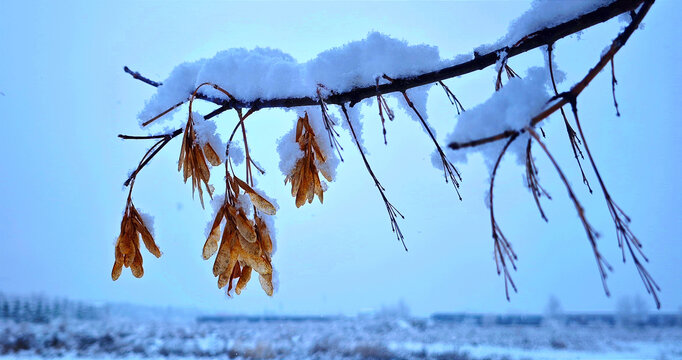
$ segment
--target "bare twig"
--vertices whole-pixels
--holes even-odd
[[[161,149],[169,142],[174,138],[182,133],[182,129],[179,129],[165,135],[161,135],[160,140],[155,143],[145,154],[140,161],[137,168],[132,172],[124,183],[124,186],[128,186],[132,184],[138,174]],[[123,135],[118,136],[124,139],[129,138],[141,139],[145,137],[138,137]],[[148,137],[148,139],[156,139],[160,136],[151,136],[153,137]],[[131,190],[132,192],[132,185]]]
[[[536,140],[548,157],[554,166],[562,181],[566,187],[568,194],[574,205],[585,230],[598,266],[603,288],[607,296],[610,296],[606,281],[607,277],[607,270],[612,272],[612,268],[604,258],[598,249],[596,239],[599,235],[592,227],[586,219],[583,208],[576,196],[566,177],[556,161],[538,135],[531,127],[527,127],[526,131],[530,134],[532,138]]]
[[[621,116],[620,115],[618,103],[616,98],[615,89],[618,82],[615,76],[615,71],[614,58],[611,58],[611,64],[612,84],[612,92],[614,104],[614,106],[616,110],[616,114],[619,118]]]
[[[551,200],[551,196],[547,192],[539,183],[537,178],[538,170],[535,164],[532,154],[531,148],[532,142],[530,138],[527,143],[526,152],[526,179],[527,185],[531,192],[533,196],[538,209],[543,220],[548,221],[548,220],[541,206],[539,199],[542,195],[546,196],[547,198]]]
[[[497,75],[495,87],[495,90],[498,91],[503,87],[502,74],[503,70],[505,71],[507,76],[508,80],[515,77],[520,77],[512,68],[508,66],[507,61],[509,57],[507,54],[503,58],[499,59],[500,63],[499,68],[497,71]]]
[[[592,190],[583,169],[580,159],[585,159],[580,148],[580,141],[575,131],[570,124],[567,118],[563,107],[560,107],[559,109],[563,118],[567,133],[574,155],[582,176],[583,182],[588,188],[589,192],[592,193]],[[556,84],[554,74],[552,57],[553,43],[547,46],[548,60],[548,66],[551,80],[555,96],[559,95]]]
[[[455,106],[458,115],[465,111],[465,110],[461,103],[450,89],[445,85],[443,81],[438,81],[438,83],[444,90],[448,99],[451,103],[451,104]]]
[[[640,256],[647,263],[648,259],[644,254],[642,250],[642,244],[639,240],[629,228],[630,219],[625,213],[614,201],[607,189],[590,151],[580,124],[578,116],[576,102],[572,101],[571,106],[576,124],[587,154],[603,193],[611,216],[615,226],[617,234],[618,245],[621,249],[623,262],[626,262],[626,247],[635,265],[647,291],[652,297],[659,310],[661,305],[657,292],[660,292],[660,288],[648,271],[644,266],[639,258]]]
[[[134,78],[152,86],[157,87],[161,85],[162,85],[162,83],[151,80],[143,76],[138,72],[133,71],[129,68],[126,66],[124,66],[124,72],[128,73],[129,74]]]
[[[368,172],[372,178],[384,202],[390,221],[392,231],[396,234],[397,238],[402,244],[405,250],[408,250],[404,241],[404,237],[397,221],[397,217],[399,216],[404,219],[404,216],[399,211],[388,199],[385,193],[385,189],[378,180],[371,167],[361,146],[358,138],[356,134],[344,103],[340,106],[347,121],[353,137]]]
[[[343,149],[338,140],[340,134],[334,129],[335,123],[333,119],[329,116],[328,112],[328,108],[324,98],[320,90],[328,90],[324,85],[318,84],[317,92],[319,105],[321,109],[321,113],[324,126],[329,138],[330,144],[331,147],[336,150],[340,160],[344,162],[341,152]]]
[[[451,181],[457,193],[459,200],[463,200],[459,191],[459,181],[462,180],[459,172],[446,156],[427,122],[419,112],[404,90],[402,94],[407,104],[416,114],[425,130],[432,140],[441,159],[446,183]],[[390,81],[394,81],[393,79],[384,74],[383,77]]]
[[[505,144],[498,157],[493,168],[491,176],[489,194],[489,205],[492,235],[494,242],[494,254],[498,276],[503,273],[505,284],[505,294],[508,301],[510,301],[509,290],[509,284],[513,288],[514,292],[518,292],[509,271],[507,261],[516,271],[516,264],[517,256],[513,250],[511,244],[503,234],[495,218],[494,209],[493,192],[496,173],[502,158],[511,144],[518,136],[514,134]]]
[[[376,79],[376,90],[377,88],[376,98],[379,111],[379,115],[381,120],[382,127],[385,146],[387,143],[387,132],[385,126],[385,119],[383,114],[384,110],[388,117],[391,122],[394,118],[394,114],[392,110],[388,106],[386,101],[379,90],[379,76]]]

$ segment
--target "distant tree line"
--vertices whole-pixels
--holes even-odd
[[[30,295],[26,296],[12,295],[8,295],[0,292],[0,319],[18,322],[45,323],[49,322],[54,319],[63,318],[86,320],[94,320],[103,318],[106,314],[107,310],[104,306],[97,306],[67,299],[52,298],[42,295]]]

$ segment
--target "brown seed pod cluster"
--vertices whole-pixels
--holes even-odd
[[[251,278],[252,271],[256,271],[259,275],[259,280],[262,288],[270,297],[273,293],[272,270],[271,258],[273,251],[273,244],[268,227],[258,211],[270,215],[275,215],[275,206],[258,193],[244,181],[227,173],[227,193],[223,203],[217,211],[208,237],[204,245],[202,256],[206,260],[217,253],[213,268],[213,273],[218,279],[218,287],[222,288],[227,285],[227,294],[230,295],[234,286],[235,293],[240,294]],[[238,199],[240,188],[249,196],[254,207],[254,219],[248,219],[245,210],[238,205]],[[221,236],[221,223],[225,222]],[[238,279],[237,284],[233,286],[233,281]]]
[[[123,266],[131,269],[133,275],[138,278],[142,277],[144,273],[142,256],[140,250],[140,236],[148,251],[157,257],[161,257],[161,253],[155,242],[151,233],[145,224],[142,217],[134,206],[130,197],[127,203],[125,212],[121,224],[121,231],[115,246],[115,262],[112,271],[111,276],[114,281],[118,279],[121,274]]]
[[[298,118],[296,130],[295,139],[304,155],[298,159],[291,173],[286,176],[285,184],[291,180],[292,189],[291,194],[296,200],[296,206],[300,207],[307,202],[311,204],[316,194],[321,204],[323,201],[323,188],[319,176],[320,171],[328,181],[332,182],[332,177],[322,168],[317,165],[326,161],[326,157],[320,148],[316,140],[316,136],[309,122],[307,111],[304,116]]]
[[[197,188],[202,206],[204,206],[203,197],[203,191],[201,185],[203,183],[210,197],[212,198],[213,188],[208,182],[210,178],[210,172],[207,164],[207,160],[211,165],[216,166],[221,164],[220,158],[216,152],[208,142],[202,147],[198,141],[194,127],[194,121],[192,117],[192,113],[190,113],[184,132],[178,165],[178,171],[182,170],[185,184],[190,176],[192,179],[192,194]]]

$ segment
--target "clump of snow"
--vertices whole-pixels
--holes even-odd
[[[202,115],[197,112],[192,112],[193,127],[196,135],[196,140],[202,147],[206,144],[209,143],[222,162],[225,161],[225,156],[224,149],[227,147],[220,137],[216,130],[217,130],[216,124],[211,120],[206,120]]]
[[[149,231],[152,236],[154,236],[154,217],[151,215],[142,211],[138,208],[136,208],[144,224]]]
[[[216,84],[227,91],[239,100],[249,101],[257,98],[268,99],[280,97],[284,94],[291,94],[288,96],[305,96],[303,84],[302,69],[295,59],[288,54],[276,49],[258,47],[251,50],[240,48],[230,49],[219,52],[211,59],[206,60],[193,82],[197,86],[205,82]],[[200,88],[200,93],[217,98],[226,98],[224,94],[209,86]]]
[[[175,68],[146,104],[139,117],[142,122],[154,117],[170,107],[187,99],[198,86],[205,82],[216,84],[241,101],[262,100],[291,97],[316,97],[318,83],[335,92],[344,92],[356,87],[375,85],[377,77],[387,74],[392,77],[407,77],[438,69],[449,64],[453,61],[441,61],[437,47],[425,45],[409,45],[404,41],[395,39],[377,32],[372,32],[364,39],[322,52],[316,58],[304,63],[299,63],[291,56],[279,50],[267,48],[257,48],[249,50],[243,48],[231,49],[219,52],[212,58],[181,64]],[[201,94],[226,100],[226,95],[210,86],[205,86],[198,90]]]
[[[542,111],[550,97],[547,88],[548,80],[547,69],[543,67],[534,67],[529,69],[526,78],[511,78],[505,86],[495,93],[483,103],[461,114],[453,132],[447,136],[446,143],[463,143],[495,135],[508,130],[520,130],[529,125],[531,118]],[[495,162],[505,144],[506,139],[479,146],[455,150],[447,150],[449,159],[454,162],[464,162],[468,154],[476,152],[482,153],[491,174]],[[525,134],[518,137],[507,151],[517,154],[517,159],[521,164],[525,159],[525,146],[529,135]]]
[[[156,92],[146,103],[142,111],[138,114],[138,118],[141,124],[177,104],[189,98],[189,97],[195,89],[195,80],[199,71],[206,60],[198,60],[200,61],[182,63],[174,68],[168,78],[158,87]]]
[[[213,196],[210,202],[211,206],[213,210],[210,221],[206,225],[204,232],[205,239],[208,238],[212,229],[213,222],[217,213],[224,203],[225,199],[225,194],[217,194]],[[224,221],[224,217],[221,221],[221,226]]]
[[[566,1],[544,0],[534,0],[530,9],[513,21],[509,26],[505,36],[500,39],[495,43],[481,46],[474,50],[478,53],[488,53],[504,47],[511,47],[527,35],[534,33],[543,29],[555,26],[584,14],[588,13],[614,2],[616,0],[578,0]]]
[[[237,196],[236,203],[237,204],[235,204],[237,208],[242,210],[247,217],[251,217],[253,212],[253,204],[250,198],[247,194],[243,193],[241,193]]]
[[[310,85],[323,84],[329,89],[340,92],[350,90],[355,87],[375,85],[376,78],[385,74],[393,78],[409,76],[435,70],[443,65],[440,59],[438,48],[434,46],[422,45],[409,45],[404,41],[397,40],[377,32],[369,33],[366,39],[349,43],[341,47],[331,49],[321,53],[314,59],[303,65]]]
[[[237,166],[244,162],[245,156],[240,143],[237,141],[232,140],[234,141],[232,141],[228,143],[229,149],[229,157],[234,165]]]
[[[294,126],[292,129],[284,135],[278,140],[277,151],[280,157],[279,168],[282,173],[286,175],[291,174],[297,161],[305,155],[301,150],[295,138],[296,127]]]

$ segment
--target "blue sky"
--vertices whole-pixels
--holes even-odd
[[[510,21],[528,8],[526,1],[492,2],[257,3],[169,2],[5,2],[0,17],[4,56],[0,57],[0,100],[6,135],[0,146],[3,154],[0,217],[0,292],[37,293],[91,300],[194,307],[228,313],[353,313],[404,300],[417,315],[440,311],[541,312],[553,293],[568,311],[612,311],[619,297],[646,293],[631,262],[622,264],[609,214],[599,190],[590,196],[581,183],[560,118],[554,117],[544,126],[551,149],[570,178],[593,226],[602,234],[599,245],[616,270],[609,277],[613,298],[605,298],[585,234],[550,163],[537,152],[540,180],[555,199],[544,204],[550,223],[544,224],[521,180],[524,170],[510,158],[502,163],[496,183],[496,208],[501,226],[519,254],[519,270],[514,276],[520,292],[507,303],[502,280],[495,273],[487,209],[483,202],[488,175],[480,157],[458,166],[464,177],[461,202],[429,160],[433,144],[404,112],[387,126],[389,146],[384,146],[376,109],[365,108],[364,130],[369,159],[393,203],[407,216],[402,225],[410,251],[405,253],[391,232],[383,205],[349,140],[337,178],[325,195],[325,202],[296,209],[277,167],[276,140],[293,126],[295,114],[279,110],[264,110],[253,116],[250,140],[255,158],[269,171],[258,182],[281,206],[276,220],[278,249],[273,260],[280,277],[280,290],[270,299],[253,282],[241,296],[229,299],[215,285],[210,263],[200,258],[204,227],[212,214],[199,206],[176,170],[180,139],[174,140],[137,179],[134,204],[155,216],[156,239],[164,254],[159,260],[145,255],[145,278],[135,279],[127,272],[115,283],[109,276],[126,193],[121,183],[150,144],[116,139],[118,133],[141,134],[135,117],[154,89],[129,77],[121,70],[124,64],[160,81],[179,63],[211,56],[224,48],[265,46],[282,49],[303,63],[325,49],[363,38],[373,30],[416,44],[436,45],[446,59],[502,37]],[[633,219],[632,228],[642,241],[651,260],[649,268],[662,288],[663,311],[677,311],[682,305],[681,222],[679,97],[681,55],[677,43],[679,2],[660,0],[653,7],[644,24],[615,59],[621,117],[616,117],[611,98],[610,72],[601,74],[578,100],[582,122],[593,153],[614,199]],[[565,89],[583,76],[624,24],[614,20],[557,43],[556,56],[560,68],[568,73]],[[446,82],[468,109],[485,100],[494,90],[494,72],[491,68]],[[429,100],[429,117],[441,140],[454,126],[456,112],[440,89],[433,88]],[[537,50],[510,60],[510,65],[522,75],[529,66],[542,65],[543,55]],[[220,117],[219,129],[231,129],[236,117],[228,112]],[[588,176],[596,188],[596,177],[588,170]]]

